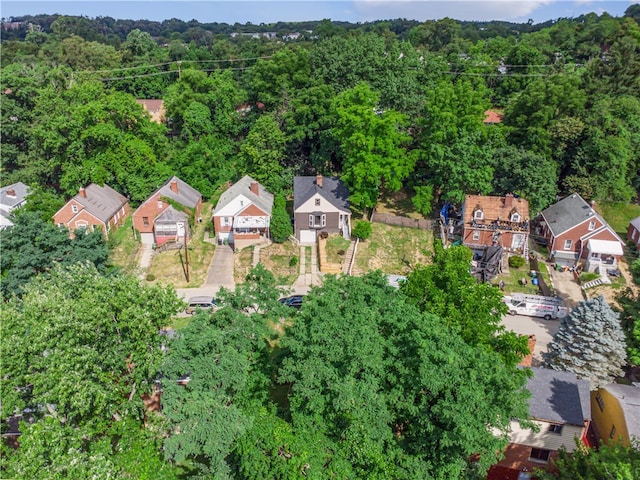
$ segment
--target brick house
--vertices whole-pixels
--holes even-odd
[[[640,216],[631,220],[628,227],[627,232],[627,240],[633,242],[639,250],[640,248]]]
[[[529,224],[529,206],[527,200],[509,194],[503,197],[497,196],[466,195],[462,211],[463,224],[462,243],[474,251],[474,254],[482,254],[487,247],[494,246],[500,246],[505,251],[527,256],[528,252]]]
[[[200,218],[202,203],[202,195],[192,187],[177,177],[173,176],[141,204],[132,215],[134,228],[139,232],[142,243],[160,245],[170,240],[177,240],[183,237],[188,226],[189,215],[185,210],[189,209],[195,218]]]
[[[303,243],[316,243],[316,234],[320,232],[333,233],[340,233],[346,238],[350,238],[351,215],[348,188],[338,177],[325,177],[318,175],[316,176],[299,176],[294,178],[294,225],[296,238]]]
[[[257,243],[269,237],[270,220],[274,200],[274,196],[259,183],[249,176],[244,176],[222,194],[214,210],[212,219],[217,238],[219,242],[227,241],[237,248],[242,248],[249,245]]]
[[[583,260],[585,270],[590,271],[599,270],[601,266],[612,269],[623,254],[624,242],[597,212],[579,194],[575,193],[564,198],[541,212],[541,233],[547,240],[551,258],[557,263],[568,266],[574,266]]]
[[[521,427],[517,420],[511,420],[509,435],[509,443],[504,452],[505,458],[489,469],[488,478],[492,480],[508,478],[519,479],[530,478],[526,472],[532,472],[537,468],[553,471],[552,460],[557,457],[558,450],[563,446],[569,453],[576,449],[575,438],[579,439],[582,443],[588,444],[587,435],[591,419],[589,381],[578,380],[574,373],[532,367],[533,376],[528,380],[527,387],[531,394],[529,401],[530,418],[539,428],[538,432]]]
[[[108,238],[110,231],[122,225],[130,212],[129,202],[127,198],[107,185],[101,186],[92,183],[86,187],[81,187],[78,193],[65,204],[53,217],[54,223],[61,227],[69,228],[72,236],[75,229],[89,229],[93,231],[96,227],[101,229],[105,237]]]
[[[15,209],[25,204],[27,196],[29,192],[29,187],[22,182],[19,182],[0,188],[0,228],[4,228],[13,226],[13,222],[9,218],[11,212]]]

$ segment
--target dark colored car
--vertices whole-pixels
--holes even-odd
[[[291,296],[279,299],[280,303],[287,306],[294,308],[299,309],[303,303],[304,295],[293,295]]]

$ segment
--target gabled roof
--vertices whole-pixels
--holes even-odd
[[[543,218],[554,237],[558,236],[580,224],[590,218],[596,218],[601,221],[604,225],[607,225],[606,221],[578,194],[574,193],[557,202],[541,212]]]
[[[136,103],[142,105],[144,109],[148,111],[153,113],[161,111],[163,109],[164,103],[162,99],[136,99]]]
[[[22,182],[18,182],[13,184],[0,188],[0,205],[7,207],[10,209],[22,203],[29,192],[29,187]],[[12,195],[8,194],[13,191]]]
[[[485,117],[484,122],[486,124],[494,124],[501,123],[502,121],[503,114],[500,113],[494,110],[489,109],[484,112]]]
[[[222,194],[213,213],[215,215],[240,195],[242,195],[267,214],[271,215],[274,199],[274,195],[267,191],[262,185],[258,183],[258,196],[251,191],[251,184],[256,182],[252,177],[245,175]],[[246,205],[241,208],[246,208]]]
[[[177,177],[173,176],[162,186],[149,197],[150,199],[158,193],[163,197],[169,198],[189,208],[195,208],[202,197],[201,193]],[[178,193],[174,192],[171,188],[172,182],[176,182]],[[148,199],[144,203],[150,200]]]
[[[584,420],[591,420],[590,409],[590,388],[588,380],[578,380],[575,373],[542,368],[532,368],[533,377],[528,380],[527,389],[532,393],[529,402],[529,411],[531,418],[553,422],[570,424],[580,426],[584,425]]]
[[[529,205],[526,199],[509,195],[503,197],[499,196],[467,195],[465,196],[463,219],[465,223],[471,222],[474,216],[475,210],[481,209],[483,213],[483,217],[485,221],[492,220],[510,221],[511,214],[517,212],[520,216],[520,221],[522,222],[529,219]]]
[[[71,199],[83,206],[85,210],[101,221],[106,222],[124,205],[128,202],[127,198],[107,185],[101,186],[92,183],[84,188],[85,195],[78,193]]]
[[[635,228],[640,231],[640,216],[638,216],[630,221],[629,223]]]
[[[338,209],[348,211],[350,207],[349,198],[349,192],[347,186],[337,177],[322,177],[322,187],[319,187],[316,182],[317,176],[296,176],[294,179],[294,212],[317,193]]]
[[[640,438],[640,387],[632,385],[625,385],[612,383],[602,387],[617,398],[623,411],[629,437],[634,436]]]
[[[154,223],[175,223],[179,221],[188,222],[188,217],[186,213],[177,210],[171,206],[170,206],[154,219]]]

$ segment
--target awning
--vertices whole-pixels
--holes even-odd
[[[605,240],[590,239],[588,242],[588,249],[590,253],[595,253],[608,255],[623,256],[623,249],[621,244],[617,241],[609,241]]]
[[[234,216],[233,228],[269,228],[269,217],[265,216]]]
[[[578,254],[576,252],[570,251],[553,251],[552,254],[554,258],[561,258],[566,259],[575,260],[578,258]]]

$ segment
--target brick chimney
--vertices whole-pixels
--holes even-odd
[[[514,195],[510,193],[509,193],[505,196],[504,203],[505,207],[510,207],[513,205],[514,199]]]
[[[178,185],[176,180],[172,180],[170,183],[170,190],[177,194],[178,194]]]
[[[84,187],[80,187],[79,190],[79,194],[84,198],[86,198],[86,189]]]
[[[323,176],[321,175],[317,175],[316,178],[316,185],[320,188],[322,188],[323,184]]]
[[[7,197],[16,198],[17,195],[16,194],[15,189],[8,189],[6,192]]]
[[[259,183],[257,182],[251,182],[250,187],[250,191],[257,196],[259,196]]]

